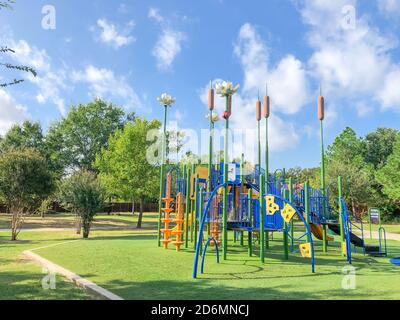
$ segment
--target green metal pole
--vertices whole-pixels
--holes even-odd
[[[203,217],[203,204],[204,190],[202,186],[199,191],[200,191],[199,200],[199,205],[198,203],[199,211],[199,221],[202,221]],[[200,252],[204,251],[202,249],[203,247],[201,242],[200,247]]]
[[[194,205],[195,209],[194,224],[194,247],[193,245],[194,250],[196,250],[197,242],[198,222],[198,219],[197,219],[199,211],[199,204],[197,200],[197,198],[199,190],[198,181],[198,177],[196,177],[195,180],[195,186]]]
[[[305,218],[308,225],[310,221],[310,215],[309,198],[309,183],[308,181],[304,183],[304,195],[305,201],[304,199],[305,211]],[[310,238],[308,234],[307,235],[307,240],[309,243],[311,239]]]
[[[185,216],[186,221],[185,226],[186,224],[185,233],[185,248],[188,248],[189,234],[189,214],[191,213],[190,208],[190,175],[191,175],[189,166],[186,169],[186,199],[185,212],[186,218]]]
[[[240,193],[239,197],[242,196],[243,192],[243,185],[244,167],[244,155],[242,152],[241,159],[240,168],[240,172],[241,186]],[[242,230],[240,233],[240,245],[243,246],[244,246],[244,233]]]
[[[165,166],[164,168],[165,156],[166,148],[165,144],[166,134],[166,130],[167,112],[168,106],[164,106],[165,110],[164,111],[164,124],[162,142],[162,154],[161,158],[160,177],[160,185],[159,202],[158,223],[158,234],[157,232],[158,247],[162,246],[161,245],[161,228],[162,210],[164,191],[164,174]]]
[[[264,238],[265,233],[264,206],[264,177],[261,173],[260,176],[260,184],[259,188],[260,188],[259,192],[260,210],[260,259],[261,263],[265,263],[265,250],[266,252],[265,245],[265,236]]]
[[[227,260],[228,238],[227,222],[228,206],[228,184],[227,186],[228,180],[228,145],[229,123],[229,119],[227,118],[225,122],[225,128],[224,151],[224,182],[226,185],[224,189],[223,198],[223,260]],[[230,111],[229,110],[229,98],[227,95],[226,100],[226,112]]]
[[[285,221],[284,226],[283,240],[284,248],[284,259],[287,260],[289,259],[289,255],[288,240],[288,235],[287,231],[288,229],[288,225]],[[287,201],[288,199],[288,194],[287,190],[284,190],[284,197]]]
[[[268,129],[269,122],[267,117],[266,119],[266,136],[265,155],[265,193],[268,194],[269,194],[269,127]],[[269,232],[266,232],[266,247],[268,250],[270,246],[269,241]]]
[[[195,217],[194,214],[193,214],[195,210],[195,197],[196,193],[195,192],[195,188],[193,189],[194,195],[193,201],[192,199],[191,202],[191,208],[190,212],[192,220],[191,227],[190,226],[191,239],[192,244],[194,240]],[[196,165],[193,163],[192,165],[191,174],[194,175],[196,171]],[[195,180],[196,181],[195,178],[193,182],[194,182],[196,186]]]
[[[289,202],[292,203],[293,203],[293,181],[292,177],[289,177],[288,185],[289,191]],[[292,248],[294,248],[294,219],[292,219],[291,223],[290,221],[291,227],[291,240]]]
[[[250,217],[250,226],[253,227],[253,222],[252,207],[252,203],[253,193],[252,189],[249,189],[248,194],[247,212],[247,216]],[[252,232],[248,232],[248,254],[250,258],[252,255],[253,250],[252,245]]]
[[[213,115],[213,111],[210,111],[210,127],[209,146],[209,163],[208,167],[209,173],[209,180],[207,186],[207,191],[210,192],[212,191],[211,188],[212,175],[212,171],[213,149],[213,133],[214,127],[212,119]]]
[[[343,207],[341,200],[343,195],[342,186],[342,177],[339,176],[338,179],[338,185],[339,209],[339,215],[340,233],[341,245],[343,245],[344,240],[345,242],[344,233],[344,228],[343,221],[341,213],[342,213]],[[345,255],[342,251],[342,256],[346,256]]]
[[[323,124],[323,120],[321,120],[320,123],[320,127],[321,147],[321,178],[320,176],[321,182],[321,186],[322,196],[324,197],[323,204],[323,212],[322,212],[324,219],[326,215],[326,206],[325,199],[326,193],[325,172],[325,162],[324,141],[324,135]],[[327,252],[327,233],[326,224],[324,224],[323,227],[323,252]]]

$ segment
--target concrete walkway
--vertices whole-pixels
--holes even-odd
[[[386,236],[387,240],[391,240],[400,241],[400,234],[386,232]],[[379,233],[376,231],[372,231],[372,238],[375,239],[379,239]],[[364,237],[368,239],[370,238],[370,234],[369,230],[364,230]],[[354,229],[353,231],[357,234],[360,235],[361,233],[358,229],[356,233]]]

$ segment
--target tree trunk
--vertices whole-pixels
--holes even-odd
[[[82,224],[81,218],[77,213],[76,218],[76,234],[79,235],[81,234]]]
[[[91,222],[85,221],[84,221],[82,225],[83,227],[83,238],[85,239],[89,238],[90,229],[91,225]]]
[[[107,211],[108,216],[110,216],[112,211],[112,198],[110,195],[109,200],[109,205]]]
[[[137,225],[137,229],[141,229],[142,227],[143,210],[144,204],[144,200],[142,196],[140,199],[140,209]]]
[[[16,241],[17,239],[17,232],[18,214],[14,212],[12,214],[11,231],[11,241]]]
[[[135,215],[135,201],[133,197],[132,200],[132,215]]]

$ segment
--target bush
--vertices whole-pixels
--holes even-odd
[[[93,173],[86,171],[80,171],[65,179],[60,183],[59,190],[59,199],[63,206],[76,214],[79,222],[79,232],[82,228],[83,234],[83,238],[88,238],[89,236],[91,226],[94,216],[103,208],[105,199],[105,192],[96,175]]]

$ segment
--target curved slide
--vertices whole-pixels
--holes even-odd
[[[321,225],[316,225],[318,224],[309,223],[311,231],[315,237],[319,240],[323,240],[323,229]],[[327,234],[326,240],[329,241],[334,241],[334,237],[328,236]]]

